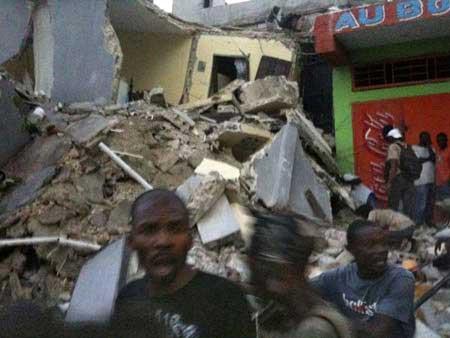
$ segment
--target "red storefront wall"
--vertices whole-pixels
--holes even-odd
[[[356,103],[352,105],[355,160],[355,170],[357,175],[361,177],[364,183],[373,189],[380,199],[386,200],[386,193],[383,176],[387,145],[382,138],[381,131],[384,125],[391,124],[397,127],[406,126],[407,130],[406,139],[409,144],[417,144],[421,131],[430,131],[434,144],[437,133],[444,132],[450,136],[450,94],[434,95]]]

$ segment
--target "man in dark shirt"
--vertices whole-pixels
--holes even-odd
[[[249,310],[244,296],[238,288],[227,280],[198,271],[186,264],[187,253],[192,244],[187,209],[181,200],[172,192],[164,190],[152,190],[143,194],[134,202],[131,212],[132,231],[129,237],[129,247],[137,252],[140,263],[146,271],[146,276],[127,285],[120,293],[117,301],[114,322],[122,328],[126,326],[133,332],[141,336],[152,337],[209,338],[214,337],[228,338],[247,338],[255,336],[255,331],[250,319]],[[158,333],[152,332],[142,336],[142,325],[152,327],[158,326]]]
[[[415,329],[414,306],[414,278],[411,273],[400,267],[387,264],[388,251],[387,247],[389,232],[369,221],[357,220],[350,225],[347,232],[347,248],[354,256],[356,262],[347,266],[326,272],[311,282],[317,288],[323,297],[337,306],[343,314],[350,318],[359,337],[410,338],[414,336]]]

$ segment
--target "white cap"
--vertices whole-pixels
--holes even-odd
[[[387,135],[389,137],[391,137],[395,139],[399,139],[402,138],[402,134],[400,130],[396,128],[395,128],[391,130],[390,130]]]
[[[347,173],[343,175],[343,178],[345,182],[348,182],[353,181],[359,179],[359,177],[350,173]]]

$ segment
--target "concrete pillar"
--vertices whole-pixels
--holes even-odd
[[[33,49],[35,64],[35,91],[44,93],[48,96],[51,96],[53,87],[53,79],[54,43],[51,20],[50,9],[46,0],[44,0],[36,7],[33,20],[33,29],[34,33],[33,40]]]

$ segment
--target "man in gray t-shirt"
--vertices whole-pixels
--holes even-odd
[[[355,262],[347,266],[326,272],[310,282],[328,302],[334,303],[343,314],[352,321],[354,327],[360,337],[384,337],[409,338],[414,336],[415,329],[414,306],[414,278],[411,273],[400,267],[386,264],[388,252],[386,244],[388,233],[370,221],[358,220],[350,225],[347,234],[348,249],[355,258]]]

